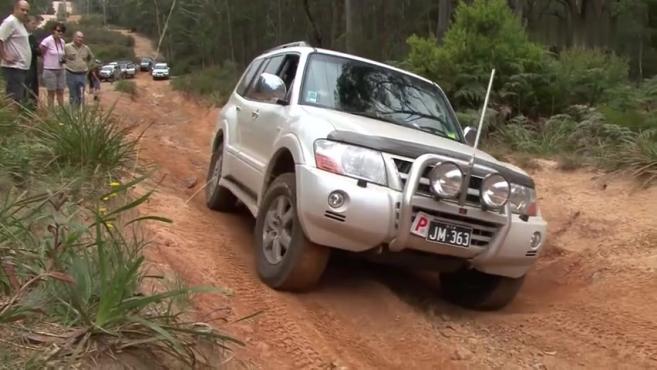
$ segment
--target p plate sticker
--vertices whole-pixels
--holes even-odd
[[[313,103],[317,103],[317,98],[318,96],[317,91],[308,91],[307,94],[306,101],[309,102]]]

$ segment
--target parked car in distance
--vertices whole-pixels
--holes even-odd
[[[137,72],[137,68],[135,64],[131,61],[127,60],[120,60],[116,62],[119,66],[123,75],[123,78],[133,78],[135,77]]]
[[[116,80],[121,79],[121,72],[120,67],[116,64],[108,64],[101,67],[99,71],[99,79],[102,81],[108,81],[112,82]]]
[[[153,80],[164,79],[169,79],[170,75],[170,69],[167,63],[159,62],[154,65],[151,73],[152,75]]]
[[[148,57],[143,57],[140,62],[140,70],[143,71],[149,71],[151,70],[154,63],[154,61],[152,58]]]

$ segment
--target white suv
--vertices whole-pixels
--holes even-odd
[[[300,290],[312,287],[323,273],[332,248],[356,252],[375,260],[440,271],[442,293],[449,299],[464,306],[481,309],[501,308],[513,299],[544,244],[546,224],[537,207],[534,182],[524,171],[473,148],[472,137],[477,131],[469,127],[463,131],[446,96],[437,84],[419,76],[384,64],[342,53],[315,48],[300,42],[279,46],[255,58],[247,68],[220,114],[211,144],[212,152],[206,195],[208,207],[221,211],[234,210],[240,200],[256,219],[255,233],[256,265],[260,278],[273,289]]]

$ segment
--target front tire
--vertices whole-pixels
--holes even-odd
[[[304,235],[297,213],[295,174],[287,173],[281,175],[274,180],[265,193],[262,204],[258,211],[255,229],[256,261],[258,274],[261,280],[273,289],[291,291],[299,291],[306,290],[312,287],[318,282],[326,267],[330,254],[330,248],[313,243]]]
[[[524,276],[516,279],[495,275],[488,274],[472,269],[468,270],[464,269],[451,273],[444,273],[440,274],[441,288],[444,297],[448,300],[459,305],[469,308],[479,310],[495,310],[503,308],[507,305],[514,299],[521,287],[524,281]]]
[[[207,185],[205,189],[206,195],[206,204],[208,208],[223,212],[229,212],[235,210],[237,203],[237,199],[233,193],[228,189],[218,184],[221,178],[223,163],[223,143],[217,146],[212,155],[207,176]]]

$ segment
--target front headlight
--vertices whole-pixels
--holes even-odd
[[[535,190],[527,187],[515,184],[512,184],[509,200],[512,212],[517,214],[531,216],[536,216],[537,214],[536,194]]]
[[[317,168],[338,174],[365,180],[382,185],[387,185],[386,171],[384,161],[380,152],[373,150],[361,147],[349,145],[327,140],[317,140],[315,143],[315,159]]]
[[[502,175],[494,173],[489,175],[484,178],[481,185],[480,196],[482,203],[487,207],[493,209],[500,209],[506,204],[510,196],[510,184]]]

